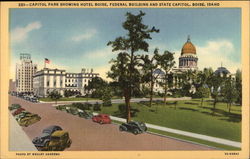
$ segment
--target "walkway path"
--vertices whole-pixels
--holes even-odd
[[[37,151],[37,150],[29,138],[23,130],[21,126],[19,126],[17,122],[14,118],[10,112],[9,117],[10,128],[9,145],[9,150],[12,151]]]

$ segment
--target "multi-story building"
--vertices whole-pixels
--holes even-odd
[[[32,63],[31,56],[30,54],[23,53],[21,54],[20,55],[20,63],[17,63],[16,66],[16,88],[17,92],[33,92],[33,80],[32,78],[35,73],[36,73],[37,69],[37,65]]]
[[[54,69],[44,68],[36,73],[33,77],[34,86],[34,94],[38,95],[39,96],[44,97],[48,96],[49,93],[55,90],[61,94],[63,97],[65,90],[75,91],[73,92],[79,92],[83,95],[87,94],[85,89],[91,79],[99,76],[99,74],[93,72],[93,69],[87,70],[89,69],[83,69],[82,68],[81,73],[68,73],[67,74],[65,70]]]

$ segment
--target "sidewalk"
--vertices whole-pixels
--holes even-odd
[[[10,128],[9,133],[9,151],[38,151],[32,143],[31,141],[26,134],[22,129],[21,126],[19,126],[17,122],[11,114],[9,112],[9,124]]]
[[[197,133],[193,133],[185,131],[174,129],[164,127],[151,124],[145,123],[148,128],[151,128],[163,131],[177,134],[186,136],[195,138],[200,139],[217,143],[231,146],[241,148],[241,144],[242,143],[233,141],[210,136],[198,134]],[[126,122],[126,119],[116,117],[112,116],[109,117],[113,120],[114,120],[122,122]]]

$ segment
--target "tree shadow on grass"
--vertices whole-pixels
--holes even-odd
[[[177,107],[182,110],[187,110],[197,112],[198,110],[191,108],[181,107]]]
[[[153,109],[149,109],[150,112],[155,112],[157,111]]]
[[[232,122],[241,122],[242,119],[242,115],[240,114],[230,113],[224,110],[218,109],[213,110],[213,108],[210,108],[211,112],[203,112],[205,111],[201,112],[201,113],[212,116],[222,117],[226,117],[225,118],[221,118],[218,120],[222,120]]]
[[[118,117],[125,118],[127,117],[126,106],[125,104],[120,104],[119,106],[118,104],[118,109],[119,107],[118,111],[114,112],[114,115]],[[135,108],[130,108],[131,117],[136,117],[138,112],[140,112],[140,110]]]
[[[185,102],[184,104],[197,105],[199,105],[199,103],[191,102]]]
[[[212,112],[203,112],[205,111],[201,112],[201,113],[211,116],[218,117],[222,117],[224,115],[214,113]]]
[[[240,114],[230,113],[226,111],[222,110],[216,110],[216,112],[221,114],[226,117],[229,117],[227,119],[223,118],[219,120],[225,120],[231,122],[241,122],[242,118],[242,115]]]

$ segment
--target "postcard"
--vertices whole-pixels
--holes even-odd
[[[249,14],[249,1],[176,1],[29,1],[1,2],[1,138],[1,158],[7,159],[16,158],[54,158],[119,159],[144,159],[148,158],[195,159],[245,159],[249,158]]]

